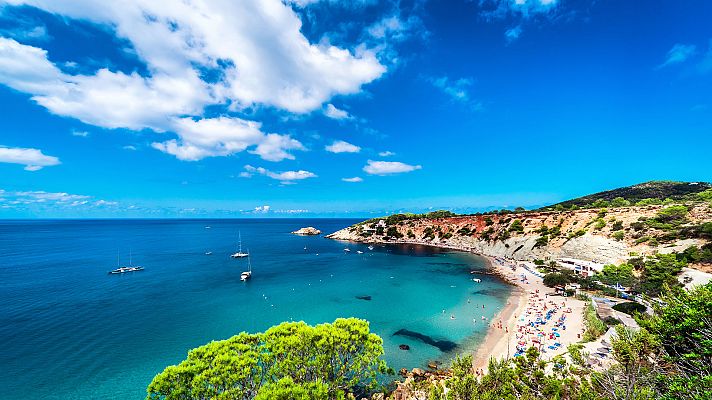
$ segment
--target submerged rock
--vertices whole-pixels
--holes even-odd
[[[404,344],[400,344],[399,347],[402,350],[408,350],[411,348],[408,345]]]
[[[403,336],[408,337],[422,341],[422,342],[435,347],[444,352],[448,352],[453,350],[457,347],[457,343],[447,340],[437,340],[427,335],[418,332],[412,331],[405,329],[401,329],[394,333],[394,336]]]
[[[372,300],[372,296],[368,295],[363,295],[365,296],[356,296],[357,299],[368,301]]]
[[[304,227],[290,233],[293,233],[291,234],[304,235],[318,235],[322,233],[321,231],[313,227]]]

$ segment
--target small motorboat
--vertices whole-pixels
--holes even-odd
[[[357,251],[357,254],[363,254],[363,251]]]
[[[374,251],[374,246],[373,245],[369,245],[368,248],[368,249],[372,251],[373,249]]]
[[[213,254],[212,251],[207,251],[209,252],[205,252],[205,255],[212,255]]]
[[[344,250],[342,251],[346,252],[350,252],[352,251],[348,248],[344,248]]]

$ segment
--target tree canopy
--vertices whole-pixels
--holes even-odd
[[[376,375],[386,372],[386,366],[381,357],[383,353],[382,339],[369,331],[369,322],[359,319],[338,319],[332,323],[310,326],[303,322],[286,322],[271,328],[265,332],[256,334],[241,333],[226,340],[215,341],[190,351],[186,360],[177,365],[168,367],[154,378],[147,390],[147,399],[252,399],[331,399],[343,397],[345,392],[356,393],[369,391],[377,385]]]

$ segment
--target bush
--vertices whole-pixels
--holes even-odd
[[[559,272],[550,273],[545,275],[543,279],[543,283],[548,287],[563,286],[574,281],[571,279],[570,275],[565,273]]]
[[[619,311],[632,316],[637,313],[644,313],[647,308],[643,305],[636,302],[625,302],[623,303],[618,303],[612,307],[614,310]]]
[[[607,328],[604,322],[599,319],[594,308],[591,304],[588,304],[584,311],[584,317],[585,331],[582,338],[582,342],[588,342],[592,341],[596,339],[605,333]]]
[[[598,218],[595,223],[594,228],[596,230],[600,230],[607,225],[604,219],[602,218]]]
[[[508,229],[510,233],[511,232],[520,232],[520,233],[524,231],[524,228],[521,221],[522,220],[516,219],[514,220],[513,220]]]
[[[625,234],[623,231],[617,231],[613,233],[612,237],[617,240],[620,241],[624,240]]]
[[[567,237],[569,239],[570,239],[582,236],[586,234],[586,231],[582,229],[575,232],[570,233]]]

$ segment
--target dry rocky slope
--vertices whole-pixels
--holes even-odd
[[[709,242],[709,238],[698,234],[671,235],[670,229],[652,223],[661,211],[669,207],[684,205],[686,212],[682,222],[675,228],[675,232],[688,232],[712,221],[712,204],[708,201],[675,201],[676,205],[658,205],[593,208],[557,211],[530,211],[433,218],[418,216],[394,216],[366,221],[340,230],[327,236],[332,239],[372,243],[414,243],[461,249],[488,256],[504,257],[521,260],[550,259],[568,257],[604,263],[621,263],[632,255],[647,255],[658,253],[679,252],[692,245],[700,247]]]

